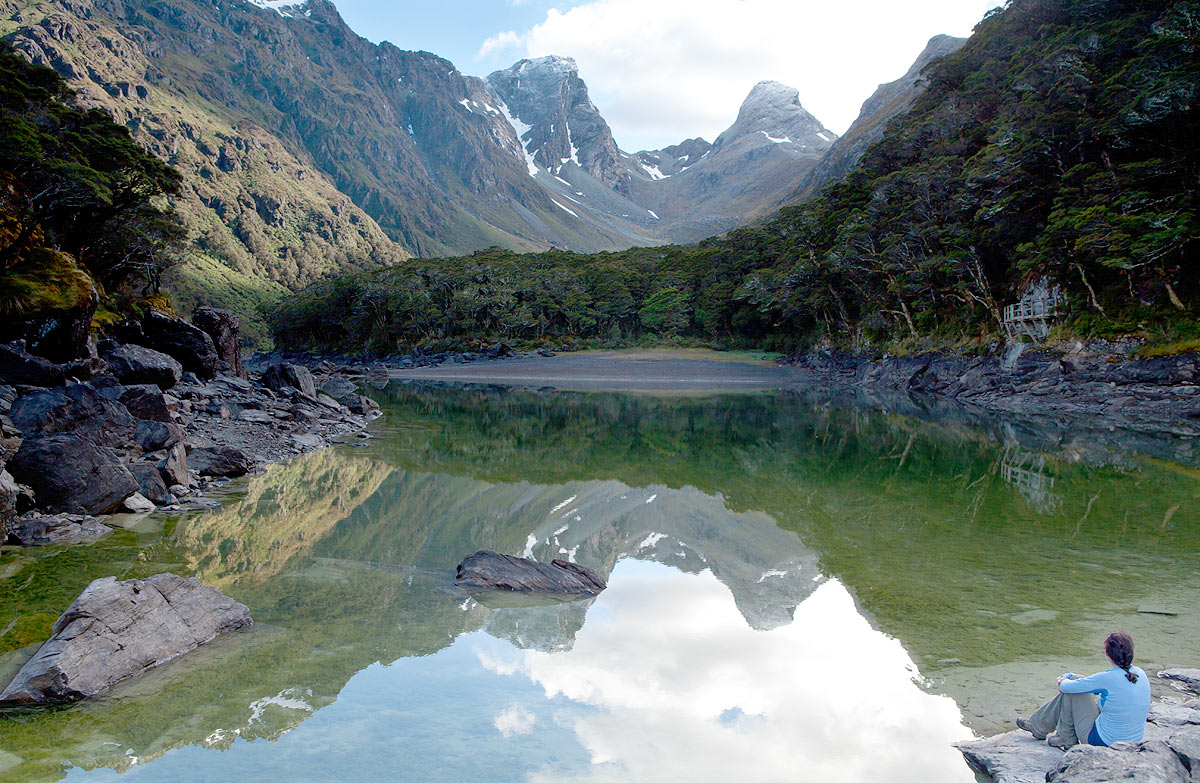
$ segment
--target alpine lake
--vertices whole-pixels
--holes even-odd
[[[847,393],[786,390],[680,395],[558,391],[394,381],[371,391],[386,413],[370,427],[374,438],[313,452],[222,488],[219,508],[126,518],[127,526],[95,544],[0,552],[0,677],[9,678],[48,635],[51,624],[91,580],[171,571],[212,584],[249,607],[256,623],[75,707],[0,716],[0,778],[8,783],[64,781],[677,781],[967,783],[976,780],[951,742],[1003,730],[1051,691],[1057,673],[1104,669],[1101,640],[1114,627],[1133,633],[1140,665],[1200,664],[1200,449],[1179,439],[1135,435],[1086,422],[1050,423],[994,416],[916,400],[860,400]],[[454,567],[466,554],[484,549],[589,564],[607,577],[610,587],[593,599],[560,602],[468,594],[454,586]]]

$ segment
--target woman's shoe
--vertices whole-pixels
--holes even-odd
[[[1066,750],[1080,743],[1068,740],[1057,734],[1051,734],[1046,739],[1047,744],[1060,749]]]
[[[1041,741],[1046,739],[1046,735],[1041,734],[1034,729],[1030,721],[1023,717],[1017,717],[1016,724],[1019,728],[1028,732],[1037,740]]]

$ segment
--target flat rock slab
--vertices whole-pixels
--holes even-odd
[[[53,625],[51,638],[27,661],[0,696],[0,707],[31,706],[68,703],[100,694],[119,682],[186,653],[224,633],[252,624],[248,608],[195,580],[166,573],[118,582],[114,576],[93,581]]]
[[[995,783],[1045,783],[1047,771],[1057,768],[1064,756],[1064,751],[1037,740],[1025,731],[1017,730],[980,740],[955,743],[955,747],[964,755],[970,765],[990,776]]]
[[[548,564],[486,550],[482,550],[466,557],[457,567],[456,585],[471,590],[501,590],[557,594],[594,595],[605,589],[606,583],[595,570],[556,558]]]
[[[1160,678],[1169,680],[1176,684],[1184,690],[1194,693],[1200,694],[1200,669],[1194,668],[1171,668],[1160,671],[1158,675]]]
[[[1098,747],[1087,745],[1075,746],[1065,753],[1059,765],[1048,773],[1045,779],[1049,783],[1109,783],[1120,780],[1136,781],[1140,783],[1189,783],[1189,772],[1174,751],[1163,742],[1143,742],[1139,743],[1116,743],[1114,747]]]

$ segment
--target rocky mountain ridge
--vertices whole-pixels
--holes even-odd
[[[239,312],[251,338],[265,336],[260,307],[319,279],[393,264],[411,254],[432,257],[500,246],[517,250],[561,248],[587,252],[700,240],[767,214],[794,192],[836,137],[801,107],[796,90],[765,81],[752,90],[733,125],[713,143],[694,138],[659,151],[623,152],[591,99],[574,61],[563,56],[524,60],[482,79],[464,74],[440,56],[369,43],[349,29],[330,0],[244,0],[223,4],[187,0],[0,0],[0,37],[27,59],[59,70],[87,106],[100,108],[131,129],[136,140],[182,173],[181,211],[190,234],[190,260],[175,273],[170,287],[183,311],[205,303]]]
[[[942,35],[932,37],[907,72],[898,79],[881,85],[862,105],[859,115],[844,136],[840,137],[827,152],[818,164],[807,173],[797,191],[795,200],[803,201],[817,196],[824,185],[840,178],[852,170],[868,147],[881,138],[888,121],[907,110],[925,88],[926,82],[922,74],[926,66],[935,60],[957,51],[968,39]]]

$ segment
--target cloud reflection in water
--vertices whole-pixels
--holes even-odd
[[[618,564],[570,651],[550,653],[512,648],[507,658],[477,649],[481,663],[496,674],[523,675],[540,685],[547,697],[561,696],[596,709],[561,711],[557,718],[571,726],[591,757],[592,767],[564,775],[563,770],[531,774],[529,780],[630,781],[823,781],[966,782],[974,779],[950,742],[970,736],[952,699],[928,694],[914,682],[915,667],[898,641],[872,629],[840,582],[825,582],[797,608],[793,623],[770,631],[754,631],[738,612],[730,592],[709,571],[690,575],[660,564],[627,559]]]

